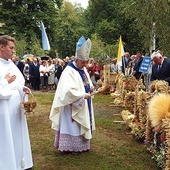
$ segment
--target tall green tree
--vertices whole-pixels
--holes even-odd
[[[145,48],[151,51],[154,50],[153,43],[153,39],[155,34],[156,44],[156,49],[160,49],[164,51],[169,54],[170,54],[170,44],[168,43],[170,36],[170,1],[168,0],[163,0],[165,1],[159,0],[152,0],[148,1],[144,0],[123,0],[121,5],[123,10],[123,13],[125,13],[126,18],[131,19],[133,20],[132,27],[133,29],[137,29],[139,33],[138,36],[142,38],[138,40],[143,42],[143,44]]]
[[[89,0],[89,6],[86,12],[85,13],[88,25],[89,25],[89,33],[92,34],[96,32],[101,37],[102,41],[109,44],[114,43],[114,40],[118,38],[113,38],[119,36],[119,32],[120,28],[116,21],[117,15],[118,15],[117,8],[120,6],[117,4],[117,0]],[[119,4],[121,2],[121,0],[119,0]],[[107,33],[107,37],[106,35]],[[109,37],[111,38],[108,38]]]
[[[43,51],[41,49],[41,31],[39,28],[40,21],[43,21],[50,43],[52,49],[49,53],[52,57],[59,56],[62,58],[76,54],[75,53],[75,46],[77,41],[82,35],[86,38],[91,38],[95,40],[94,42],[101,42],[100,50],[97,48],[93,48],[97,51],[92,50],[95,56],[103,54],[104,55],[109,54],[115,56],[117,51],[115,48],[118,43],[119,36],[122,35],[122,39],[125,45],[125,51],[129,51],[132,55],[137,50],[142,50],[147,52],[153,50],[153,35],[155,35],[156,45],[156,49],[160,49],[164,51],[167,56],[170,55],[170,46],[169,42],[170,34],[170,4],[169,0],[152,0],[148,1],[144,0],[89,0],[89,6],[85,10],[78,5],[74,6],[66,1],[63,5],[63,0],[1,0],[0,5],[0,34],[8,34],[14,36],[17,40],[21,41],[20,46],[24,45],[21,48],[17,47],[18,50],[25,49],[25,53],[36,53],[36,55],[41,55]],[[21,42],[26,42],[26,46]]]
[[[59,53],[59,57],[64,58],[67,56],[70,56],[75,54],[76,43],[81,36],[85,36],[85,38],[87,38],[85,34],[86,32],[84,25],[82,13],[84,12],[82,8],[78,7],[74,7],[71,3],[67,2],[65,2],[58,12],[57,22],[57,26],[55,32],[56,42],[55,40],[56,48],[56,49]]]
[[[139,41],[138,39],[139,35],[136,28],[132,28],[133,19],[129,17],[129,18],[124,15],[126,15],[124,11],[121,6],[122,1],[124,0],[90,0],[89,2],[89,6],[85,13],[89,27],[89,34],[96,33],[97,33],[100,38],[105,44],[106,46],[110,44],[111,45],[116,46],[118,42],[117,41],[122,34],[122,38],[126,45],[124,50],[134,53],[137,49],[141,48],[143,41]]]
[[[37,37],[38,41],[40,42],[36,42],[40,44],[41,40],[41,32],[38,26],[40,21],[43,21],[47,31],[50,42],[52,43],[54,37],[53,28],[55,28],[55,20],[57,16],[57,11],[60,6],[61,6],[62,2],[62,0],[13,0],[1,0],[0,7],[0,23],[4,23],[4,25],[2,28],[2,32],[13,36],[17,39],[21,39],[24,37],[28,43],[27,50],[31,52],[33,48],[31,45],[32,44],[32,37]]]
[[[143,0],[89,0],[89,6],[85,13],[89,27],[89,34],[97,33],[101,40],[106,44],[115,44],[119,36],[122,35],[122,38],[125,43],[125,50],[134,53],[138,50],[142,50],[143,52],[147,52],[151,49],[153,42],[153,35],[156,35],[156,48],[158,48],[169,53],[169,46],[168,42],[170,34],[169,19],[170,4],[169,0],[161,1],[163,0],[149,0],[151,1]]]

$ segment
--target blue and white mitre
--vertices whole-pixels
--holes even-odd
[[[88,39],[86,40],[83,35],[78,41],[76,47],[76,52],[75,56],[77,59],[85,61],[89,60],[89,57],[91,48],[91,44],[92,44],[90,39]]]

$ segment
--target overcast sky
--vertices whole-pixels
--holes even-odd
[[[88,0],[66,0],[68,1],[72,3],[72,4],[79,3],[80,3],[83,8],[87,8],[88,4]]]

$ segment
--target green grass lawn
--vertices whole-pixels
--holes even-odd
[[[34,170],[158,170],[157,166],[154,160],[151,159],[151,155],[147,150],[145,145],[137,142],[132,136],[127,133],[131,131],[129,130],[126,125],[113,122],[116,120],[122,120],[119,114],[123,108],[111,106],[110,102],[114,100],[108,95],[96,94],[93,100],[95,114],[96,130],[93,135],[91,142],[91,147],[90,152],[83,153],[79,155],[62,154],[53,146],[54,140],[55,131],[51,129],[51,122],[49,119],[49,114],[53,99],[55,93],[48,93],[34,92],[34,96],[36,101],[38,105],[35,110],[35,114],[31,115],[27,115],[33,157],[34,165]]]

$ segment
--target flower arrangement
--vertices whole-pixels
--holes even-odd
[[[153,141],[149,144],[147,150],[151,153],[152,157],[152,160],[153,158],[156,162],[159,168],[160,167],[161,169],[165,169],[166,165],[166,150],[167,146],[165,138],[165,134],[163,133],[157,132],[155,132],[153,133],[154,137]]]

